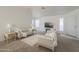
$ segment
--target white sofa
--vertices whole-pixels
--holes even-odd
[[[48,48],[53,50],[51,51],[54,51],[54,49],[57,45],[57,36],[55,31],[53,30],[48,32],[44,35],[38,35],[38,40],[39,38],[38,45]]]
[[[25,38],[20,41],[22,41],[28,44],[29,45],[34,47],[35,49],[39,47],[40,46],[42,46],[52,50],[53,52],[54,50],[54,49],[57,45],[57,38],[55,30],[54,32],[52,31],[53,32],[48,32],[44,35],[38,35],[40,34],[33,35],[29,37]],[[36,46],[36,47],[33,46],[37,45]]]
[[[17,27],[12,30],[17,33],[17,37],[19,38],[26,37],[33,34],[32,28],[25,29],[21,29]]]

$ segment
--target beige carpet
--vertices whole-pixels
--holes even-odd
[[[12,41],[8,43],[7,44],[4,40],[4,42],[0,42],[0,52],[53,52],[51,50],[40,46],[37,50],[35,47],[32,47],[25,43],[20,40],[15,40],[17,41]],[[55,52],[79,52],[79,40],[74,40],[74,39],[63,36],[58,35],[58,46],[59,47],[55,48]]]

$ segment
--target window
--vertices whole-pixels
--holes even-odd
[[[38,19],[36,20],[35,21],[35,27],[37,27],[37,29],[40,25],[40,21]]]
[[[33,19],[32,22],[32,26],[36,28],[39,28],[40,26],[40,20],[38,19]]]
[[[60,31],[63,32],[64,28],[64,21],[63,17],[60,17],[60,24],[59,28],[60,26]]]

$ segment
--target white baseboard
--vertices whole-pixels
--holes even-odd
[[[68,34],[66,34],[64,33],[59,35],[69,38],[76,40],[79,40],[79,38],[75,36]]]

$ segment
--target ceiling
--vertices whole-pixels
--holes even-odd
[[[51,16],[62,15],[70,12],[74,10],[79,9],[79,6],[43,6],[45,7],[41,6],[42,7],[38,6],[33,7],[35,6],[31,7],[29,8],[31,8],[33,12],[33,16],[36,17]]]

